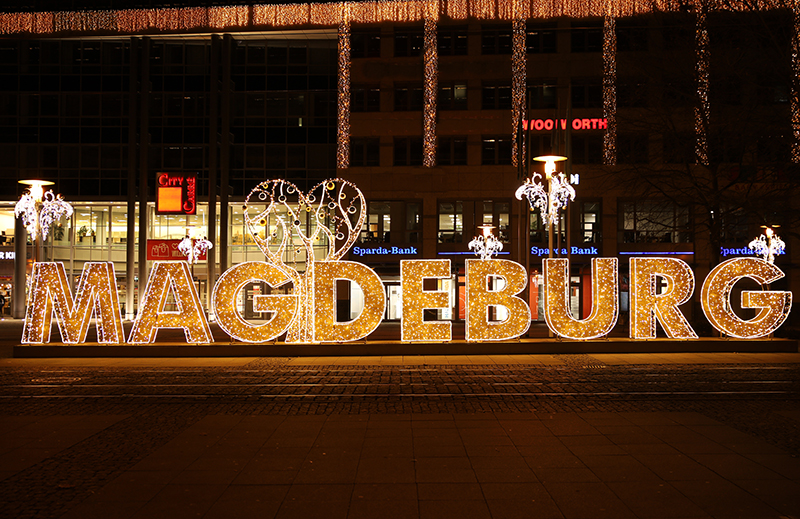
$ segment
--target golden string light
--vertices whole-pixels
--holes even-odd
[[[696,137],[695,154],[697,162],[702,165],[709,165],[707,134],[710,117],[709,94],[709,66],[710,58],[709,37],[707,23],[707,4],[703,0],[696,8],[697,13],[695,42],[696,46],[696,72],[697,94],[699,105],[695,107],[695,127]]]
[[[619,314],[618,303],[619,286],[618,281],[618,258],[592,258],[592,287],[591,314],[585,319],[576,319],[570,312],[570,303],[569,260],[552,258],[543,260],[545,285],[545,317],[549,328],[557,335],[576,340],[586,340],[606,336],[616,324]]]
[[[424,20],[430,0],[376,0],[363,2],[275,4],[258,4],[250,6],[228,6],[173,8],[20,13],[0,13],[0,34],[47,34],[64,31],[81,33],[104,32],[134,33],[144,31],[180,31],[204,29],[222,30],[241,27],[330,26],[335,26],[345,20],[342,15],[343,5],[353,12],[347,21],[355,23],[407,22]],[[579,18],[608,15],[608,8],[605,1],[566,0],[528,3],[517,0],[447,0],[442,3],[441,12],[452,20],[476,19],[513,21],[518,18],[519,8],[523,10],[525,18],[544,19],[562,17]],[[621,3],[614,2],[615,16],[622,17],[658,11],[670,12],[686,8],[687,3],[672,0],[627,0]],[[764,0],[757,2],[738,2],[714,5],[715,9],[734,11],[777,9],[783,7],[782,3]],[[706,4],[707,0],[693,0],[687,4],[697,9]]]
[[[430,168],[436,166],[436,129],[437,107],[438,75],[437,23],[436,18],[425,18],[424,25],[424,87],[423,126],[423,166]]]
[[[527,81],[527,56],[526,35],[527,23],[525,19],[518,15],[512,22],[512,165],[516,167],[525,155],[524,142],[522,131],[522,120],[525,114]]]
[[[523,266],[513,261],[493,259],[466,259],[466,341],[496,341],[513,339],[525,333],[530,325],[530,310],[526,302],[516,295],[525,289],[527,282],[527,276]],[[490,319],[491,308],[497,313],[501,307],[508,316],[502,321]]]
[[[351,33],[349,21],[343,21],[338,27],[338,74],[337,151],[337,167],[341,169],[350,167],[350,129],[351,95],[350,89],[351,77]]]
[[[690,300],[694,290],[695,280],[693,272],[687,263],[677,258],[630,258],[630,336],[635,339],[656,338],[656,319],[660,322],[668,337],[681,339],[698,338],[678,306]],[[659,277],[667,282],[666,288],[662,293],[658,289],[658,281]]]
[[[791,40],[791,58],[792,74],[790,103],[791,117],[791,122],[793,137],[791,148],[791,160],[795,163],[800,163],[800,0],[794,0],[792,3],[792,12],[793,20]]]
[[[152,268],[141,302],[140,307],[129,336],[128,342],[132,344],[146,344],[155,342],[158,329],[164,328],[183,329],[187,343],[208,343],[213,342],[212,334],[191,275],[188,263],[184,261],[155,261]],[[173,311],[164,310],[170,295],[173,296],[177,310]]]
[[[371,269],[364,264],[348,261],[318,262],[316,268],[314,298],[315,296],[315,341],[320,342],[346,342],[359,340],[368,336],[380,325],[386,305],[386,292],[381,278]],[[336,312],[338,298],[337,289],[337,280],[347,280],[358,285],[363,293],[364,306],[360,314],[354,319],[344,322],[338,322]]]
[[[764,337],[774,332],[787,318],[791,308],[792,293],[785,291],[741,291],[741,308],[755,309],[759,310],[754,318],[745,321],[733,312],[731,308],[730,298],[733,287],[741,278],[751,278],[763,286],[784,277],[784,273],[776,266],[764,260],[754,258],[740,257],[728,260],[720,264],[710,272],[703,285],[701,292],[701,297],[703,312],[714,327],[723,334],[738,338],[750,339]]]
[[[435,290],[424,290],[424,283],[425,279],[450,279],[450,260],[401,260],[401,289],[402,293],[401,338],[402,342],[427,341],[450,341],[452,336],[451,321],[426,321],[424,317],[425,310],[441,310],[450,308],[450,295],[447,291]]]
[[[603,35],[603,112],[608,124],[604,133],[603,162],[607,165],[615,165],[617,161],[616,130],[617,92],[616,88],[617,80],[617,48],[615,18],[608,13],[604,18]]]
[[[298,305],[297,295],[287,294],[254,295],[253,308],[256,312],[273,314],[267,322],[258,325],[247,322],[238,310],[240,295],[246,285],[256,282],[263,282],[273,288],[279,287],[290,281],[278,268],[265,262],[245,262],[231,268],[222,274],[215,285],[212,295],[212,306],[220,328],[234,340],[251,343],[260,343],[273,340],[285,332],[296,317]]]
[[[74,300],[71,294],[64,265],[60,262],[36,262],[33,267],[28,303],[21,344],[41,344],[50,342],[52,316],[55,311],[62,342],[66,344],[79,344],[85,342],[92,315],[96,316],[97,343],[116,344],[124,343],[124,334],[113,263],[109,262],[85,262]]]

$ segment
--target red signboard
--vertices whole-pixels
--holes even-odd
[[[196,202],[197,194],[196,189],[197,177],[197,173],[157,173],[156,213],[161,214],[196,214]]]
[[[569,119],[563,118],[561,119],[535,119],[522,121],[523,130],[538,131],[549,131],[555,129],[565,130],[569,127],[573,130],[579,131],[584,130],[607,129],[607,118],[577,118]]]
[[[178,245],[182,240],[162,240],[152,239],[147,241],[147,260],[158,260],[162,261],[175,260],[182,260],[187,258],[178,249]],[[206,260],[208,254],[204,253],[198,258],[201,260]]]

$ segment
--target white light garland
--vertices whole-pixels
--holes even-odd
[[[373,270],[362,264],[349,261],[318,262],[316,267],[314,296],[316,301],[315,312],[315,341],[320,342],[346,342],[360,340],[368,336],[380,325],[386,306],[386,292],[381,279]],[[338,298],[337,289],[337,280],[347,280],[358,285],[363,293],[364,308],[357,317],[348,321],[338,322],[336,312]]]
[[[452,323],[448,321],[425,321],[424,316],[425,310],[444,310],[450,308],[450,296],[449,292],[438,290],[424,290],[424,283],[425,279],[450,279],[450,260],[400,260],[402,302],[401,327],[401,341],[406,342],[431,341],[438,342],[450,341],[452,336]]]
[[[69,218],[73,213],[73,208],[60,194],[56,195],[51,190],[41,194],[41,186],[31,186],[30,190],[23,194],[15,206],[15,217],[21,217],[24,225],[32,240],[36,240],[40,233],[43,238],[47,237],[53,223],[65,217]]]
[[[758,255],[763,256],[764,260],[771,264],[774,263],[775,257],[776,255],[783,254],[785,250],[785,244],[774,232],[771,228],[767,228],[764,234],[760,235],[749,243],[748,247]]]
[[[527,199],[532,210],[540,210],[544,224],[557,224],[559,217],[559,211],[567,206],[568,202],[574,200],[576,195],[575,189],[570,185],[564,173],[548,176],[548,191],[536,180],[541,179],[541,174],[534,172],[532,179],[526,179],[523,185],[518,188],[515,195],[518,200]]]
[[[505,260],[486,260],[466,259],[466,328],[465,337],[467,341],[496,341],[507,340],[519,337],[527,331],[530,325],[530,310],[526,302],[516,295],[525,290],[527,277],[524,267],[516,262]],[[493,307],[496,311],[503,307],[506,318],[501,321],[490,320],[490,311]],[[494,283],[494,288],[490,288],[490,283]]]
[[[617,46],[615,17],[609,13],[604,17],[603,36],[603,114],[607,122],[604,134],[603,161],[605,165],[615,165],[617,161],[617,137],[616,132],[617,126],[616,122],[617,100]]]
[[[435,8],[431,7],[428,11],[434,11],[424,20],[424,82],[423,131],[423,166],[430,168],[436,166],[436,129],[438,82],[438,59],[437,36],[437,26],[438,12],[435,12]],[[439,5],[436,1],[433,5]]]
[[[709,165],[708,144],[708,127],[710,120],[709,91],[709,68],[710,58],[709,37],[707,23],[707,3],[701,0],[696,8],[697,15],[696,26],[696,75],[697,95],[700,105],[695,107],[695,128],[696,136],[695,155],[698,163],[705,166]]]
[[[350,146],[351,84],[351,29],[350,22],[346,14],[348,11],[346,7],[344,17],[338,28],[338,65],[337,122],[337,168],[344,169],[350,166]]]
[[[695,282],[694,273],[686,262],[676,258],[631,258],[629,263],[630,279],[630,337],[636,339],[656,338],[656,318],[660,322],[669,338],[689,339],[698,337],[678,307],[690,299],[694,290]],[[666,290],[661,294],[657,289],[657,277],[667,281]]]
[[[188,233],[182,241],[178,245],[178,250],[186,257],[189,264],[196,264],[200,259],[204,255],[214,246],[206,237],[193,236]]]

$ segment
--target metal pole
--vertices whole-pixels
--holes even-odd
[[[223,36],[222,49],[222,74],[221,121],[222,141],[220,159],[221,186],[220,191],[220,272],[226,271],[228,266],[228,243],[229,239],[228,218],[229,177],[230,163],[230,129],[231,65],[232,39],[231,35],[227,34]]]
[[[20,218],[15,218],[15,231],[14,236],[15,252],[14,275],[12,302],[12,317],[16,319],[21,319],[25,318],[26,298],[27,242],[27,232]]]
[[[212,290],[216,281],[217,251],[219,247],[217,240],[217,231],[216,227],[217,213],[218,145],[219,142],[218,127],[219,93],[219,67],[220,39],[218,35],[213,35],[211,39],[211,77],[209,95],[209,158],[208,221],[208,233],[209,239],[213,246],[207,255],[207,272],[208,286],[206,291],[207,299],[207,310],[210,321],[214,319],[213,309],[211,303]]]
[[[150,82],[149,73],[149,58],[150,42],[149,38],[142,38],[141,62],[142,66],[140,97],[140,120],[141,118],[139,149],[140,158],[139,163],[140,176],[139,187],[139,204],[138,263],[139,281],[138,279],[139,299],[140,304],[146,286],[148,273],[147,266],[148,196],[148,167],[149,123],[148,119]]]
[[[128,191],[126,226],[126,284],[125,317],[128,321],[134,318],[134,296],[136,252],[135,236],[136,192],[136,127],[137,87],[139,58],[138,47],[140,39],[131,37],[130,46],[130,79],[128,119],[129,123],[127,193]]]

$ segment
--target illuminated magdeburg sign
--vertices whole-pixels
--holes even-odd
[[[354,184],[339,178],[325,180],[306,193],[285,180],[268,180],[258,185],[245,200],[243,217],[254,241],[266,256],[266,261],[244,262],[224,271],[212,289],[211,308],[221,329],[233,340],[251,343],[266,343],[285,335],[285,343],[349,342],[364,339],[380,325],[386,308],[386,290],[377,272],[362,263],[341,260],[355,242],[365,222],[366,201]],[[86,262],[73,297],[62,262],[38,262],[33,265],[22,344],[50,343],[52,318],[56,319],[63,344],[83,344],[93,317],[99,344],[152,344],[160,328],[183,328],[187,343],[208,343],[214,340],[187,261],[154,261],[131,330],[125,337],[113,262]],[[791,308],[792,292],[771,290],[767,286],[785,275],[777,266],[758,258],[740,257],[722,262],[709,273],[701,287],[702,310],[715,329],[728,336],[747,339],[768,336],[785,321]],[[505,259],[466,259],[465,264],[465,336],[468,341],[513,340],[526,332],[532,320],[527,302],[518,295],[526,289],[528,274],[521,264]],[[677,257],[630,257],[630,338],[639,339],[655,338],[657,321],[670,338],[693,339],[698,337],[680,309],[695,291],[695,276],[689,265]],[[591,261],[591,313],[584,319],[577,319],[570,312],[570,260],[562,258],[543,258],[545,321],[554,334],[568,339],[587,340],[607,336],[619,318],[619,259],[593,257]],[[448,320],[429,320],[426,311],[452,309],[450,291],[426,286],[452,277],[452,267],[449,259],[400,259],[400,279],[402,303],[401,340],[405,342],[446,342],[452,340],[452,323]],[[358,316],[345,323],[337,318],[339,279],[359,286],[364,307]],[[741,291],[741,307],[758,310],[754,318],[745,321],[731,310],[730,297],[734,286],[742,277],[754,280],[768,290]],[[292,290],[253,295],[250,308],[242,311],[242,291],[251,283],[264,283],[273,288],[288,286]],[[250,310],[261,315],[258,323],[245,320]],[[597,254],[594,246],[574,254]],[[667,281],[665,290],[657,290],[659,278]],[[489,311],[500,306],[505,312]]]

